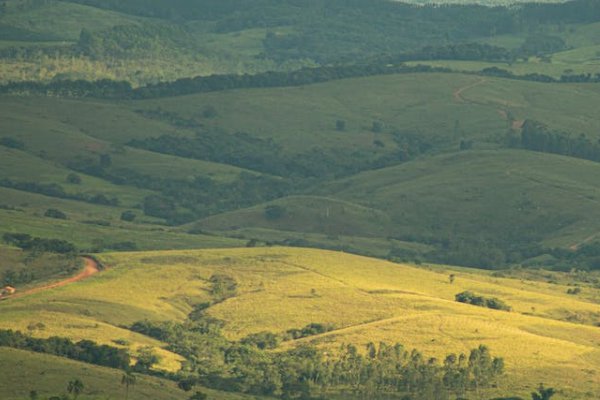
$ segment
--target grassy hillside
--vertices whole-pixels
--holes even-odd
[[[542,381],[560,389],[563,397],[571,399],[588,399],[598,385],[598,378],[588,372],[600,362],[598,328],[588,325],[598,322],[600,307],[583,294],[599,296],[598,290],[586,285],[580,295],[567,295],[569,286],[507,278],[447,267],[421,268],[338,253],[306,249],[246,249],[109,254],[101,256],[110,269],[85,281],[58,289],[0,303],[2,326],[23,329],[32,321],[32,309],[45,325],[44,329],[30,332],[36,336],[46,337],[56,334],[77,339],[84,337],[107,343],[117,339],[127,339],[131,348],[148,343],[160,349],[162,344],[119,327],[141,319],[181,321],[191,309],[191,305],[207,300],[208,277],[216,273],[225,273],[239,282],[237,295],[208,309],[208,315],[225,321],[224,334],[234,340],[264,330],[279,333],[314,322],[334,325],[333,332],[285,343],[283,348],[310,342],[325,348],[337,348],[342,343],[366,344],[371,341],[399,342],[424,351],[425,355],[440,357],[452,351],[464,351],[482,343],[505,359],[507,371],[500,387],[487,393],[526,395]],[[465,290],[499,298],[514,308],[511,312],[492,310],[454,302],[454,295]],[[169,353],[162,352],[164,362],[170,359]],[[448,276],[455,273],[455,281],[450,284]]]
[[[495,151],[472,151],[420,160],[397,167],[369,172],[329,186],[322,190],[338,197],[380,209],[389,210],[396,230],[404,235],[419,235],[425,232],[436,232],[437,237],[451,237],[452,233],[464,232],[489,240],[493,237],[510,241],[521,235],[531,235],[529,239],[551,241],[555,244],[573,244],[595,232],[595,226],[589,218],[596,208],[598,189],[594,178],[598,164],[557,156],[510,150]]]
[[[41,396],[51,396],[66,394],[68,382],[73,379],[80,379],[84,384],[84,390],[80,398],[89,399],[123,398],[125,394],[125,387],[121,384],[122,372],[112,369],[100,367],[68,360],[62,358],[6,348],[0,348],[0,365],[3,371],[0,387],[3,393],[3,398],[13,400],[24,400],[30,398],[30,393],[33,389]],[[136,379],[136,383],[130,387],[128,398],[133,400],[140,399],[182,400],[189,398],[189,394],[177,388],[175,383],[162,379],[139,375]],[[210,399],[225,400],[235,400],[250,399],[250,397],[201,388],[199,390],[208,395]]]
[[[3,230],[14,232],[20,225],[25,231],[73,240],[88,249],[114,230],[114,243],[129,237],[140,249],[206,247],[222,240],[170,233],[161,244],[157,239],[167,230],[162,223],[179,224],[200,220],[179,231],[208,231],[262,241],[348,250],[383,257],[391,254],[408,260],[428,254],[437,260],[472,265],[461,243],[486,249],[486,262],[474,264],[488,267],[518,262],[545,253],[534,246],[567,248],[594,240],[597,230],[594,222],[596,185],[592,179],[597,163],[526,151],[504,150],[507,132],[518,133],[523,120],[535,120],[576,137],[583,133],[593,144],[600,130],[595,107],[600,98],[597,86],[590,84],[548,84],[460,74],[403,74],[342,80],[293,88],[245,89],[141,101],[113,101],[1,96],[3,137],[18,144],[0,147],[0,177],[11,181],[3,184],[4,208],[22,208],[25,212],[1,210],[8,218]],[[53,219],[39,218],[50,207],[67,213],[69,220],[55,226]],[[269,205],[283,208],[283,216],[267,219],[264,209]],[[126,210],[137,215],[132,224],[119,219]],[[48,185],[59,185],[64,194],[48,192]],[[67,181],[74,172],[80,177],[80,184]],[[24,187],[34,182],[45,187]],[[461,147],[472,150],[457,153]],[[482,229],[479,221],[488,221]]]

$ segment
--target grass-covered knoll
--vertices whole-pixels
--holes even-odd
[[[217,215],[203,220],[192,228],[210,231],[221,231],[234,230],[244,227],[249,227],[309,233],[319,233],[327,235],[352,235],[360,232],[364,237],[386,237],[391,231],[391,220],[384,212],[366,207],[332,198],[312,196],[291,196],[279,200],[247,209]]]
[[[0,303],[3,327],[25,329],[32,320],[42,318],[46,329],[32,332],[36,336],[60,335],[74,338],[87,337],[103,342],[125,338],[134,346],[151,340],[118,328],[142,319],[182,321],[192,309],[192,305],[209,300],[210,277],[216,274],[226,274],[237,281],[237,295],[207,309],[207,315],[225,321],[224,332],[229,339],[240,339],[252,333],[267,331],[280,334],[290,329],[299,329],[313,322],[334,325],[333,331],[294,342],[286,342],[286,347],[305,342],[312,342],[327,348],[337,349],[340,343],[396,342],[422,350],[426,356],[444,357],[448,352],[464,352],[482,343],[489,346],[493,354],[505,358],[507,373],[501,386],[488,395],[518,394],[525,396],[542,381],[561,389],[565,397],[571,399],[587,399],[598,384],[596,377],[586,372],[600,361],[598,328],[590,325],[597,322],[600,307],[580,295],[567,295],[569,286],[513,279],[446,267],[422,268],[320,250],[273,248],[107,254],[101,257],[110,269],[85,281],[51,291]],[[459,303],[454,300],[456,293],[471,291],[483,296],[499,298],[513,308],[511,312],[492,310]],[[597,289],[585,286],[582,293],[596,293]],[[162,353],[165,361],[170,359],[168,353]],[[449,274],[456,275],[451,283]]]

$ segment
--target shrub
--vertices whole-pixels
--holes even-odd
[[[47,209],[43,216],[47,217],[52,218],[65,220],[68,219],[66,214],[61,211],[60,210],[51,208],[52,209]]]
[[[251,334],[242,339],[241,342],[243,344],[250,345],[256,347],[260,349],[273,349],[277,347],[281,339],[275,334],[271,332],[264,331],[259,333]]]
[[[465,291],[460,293],[455,296],[456,301],[477,306],[484,307],[497,310],[510,311],[511,307],[509,306],[501,300],[496,298],[488,298],[481,296],[475,294],[469,291]]]
[[[125,211],[121,214],[120,219],[123,221],[131,222],[135,220],[136,216],[136,215],[133,211],[129,210],[128,210],[126,211]]]
[[[573,295],[577,295],[577,294],[581,293],[581,288],[579,287],[574,287],[576,288],[571,288],[567,290],[567,294]]]

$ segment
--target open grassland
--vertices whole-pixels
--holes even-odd
[[[0,348],[0,368],[2,372],[0,379],[0,389],[3,393],[2,398],[8,400],[22,400],[29,399],[29,391],[36,390],[39,396],[46,396],[63,395],[66,391],[68,382],[73,379],[80,379],[85,385],[81,398],[92,400],[118,399],[125,398],[125,387],[121,384],[122,372],[114,369],[101,367],[52,356],[5,348]],[[130,386],[128,398],[134,400],[154,399],[167,400],[180,400],[187,399],[190,395],[177,388],[175,383],[167,380],[141,375],[137,375],[135,385]],[[251,399],[252,397],[214,391],[209,389],[199,388],[199,390],[208,395],[210,399],[223,400],[234,400]]]
[[[600,381],[594,371],[600,363],[600,331],[593,325],[600,317],[600,305],[581,296],[565,294],[569,286],[505,278],[445,267],[417,267],[344,254],[317,250],[276,248],[106,254],[101,257],[110,269],[85,281],[58,289],[0,303],[0,323],[9,328],[25,329],[31,322],[43,319],[44,330],[31,332],[36,336],[62,335],[74,338],[92,338],[104,343],[125,337],[133,349],[151,340],[118,327],[145,318],[152,320],[183,320],[193,305],[208,300],[207,279],[214,273],[225,273],[238,280],[238,295],[210,308],[208,314],[226,321],[225,334],[233,340],[264,330],[279,333],[315,322],[335,325],[335,331],[302,340],[335,350],[341,343],[396,342],[423,350],[426,356],[442,357],[449,352],[465,352],[481,343],[488,345],[494,354],[504,357],[507,365],[507,377],[495,393],[525,395],[542,381],[561,389],[563,396],[570,399],[592,399]],[[465,290],[502,299],[514,309],[510,312],[497,311],[456,303],[453,296]],[[176,356],[163,352],[163,368],[172,368],[177,362]],[[449,273],[457,275],[453,284],[448,281]],[[573,314],[582,317],[579,323],[574,323]],[[583,290],[593,292],[599,291],[590,287]]]
[[[549,84],[456,74],[406,74],[349,79],[300,87],[264,89],[236,90],[137,102],[134,107],[151,110],[158,107],[193,120],[209,104],[219,112],[215,118],[203,122],[208,126],[221,127],[231,132],[242,131],[266,138],[271,138],[288,149],[298,151],[310,149],[317,145],[324,147],[371,149],[375,153],[384,154],[394,147],[390,134],[394,130],[413,133],[457,143],[462,137],[485,141],[505,133],[509,124],[502,112],[514,115],[517,119],[537,119],[557,129],[596,136],[600,128],[594,106],[600,99],[600,90],[597,85]],[[382,121],[385,127],[383,132],[378,134],[371,131],[373,121]],[[344,120],[347,124],[344,132],[336,131],[336,120]],[[380,140],[386,147],[374,146],[374,140]]]

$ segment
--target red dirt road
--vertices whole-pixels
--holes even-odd
[[[483,84],[487,82],[486,79],[482,78],[481,79],[464,87],[458,89],[453,92],[453,96],[456,102],[462,103],[466,103],[468,101],[463,97],[463,93],[468,90],[472,88]]]
[[[1,297],[0,295],[0,300],[5,300],[17,298],[60,287],[76,282],[83,280],[101,271],[97,262],[91,258],[87,257],[83,257],[85,264],[84,270],[78,274],[67,279],[42,286],[33,288],[22,292],[18,292],[13,295]]]

